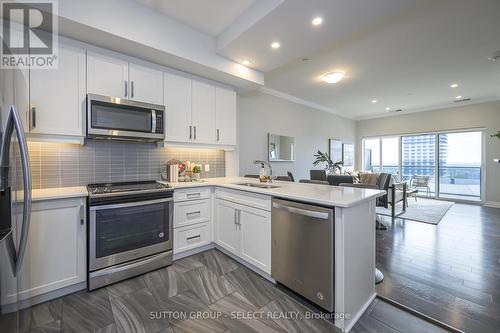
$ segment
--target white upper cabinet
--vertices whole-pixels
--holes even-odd
[[[29,132],[37,134],[83,136],[85,101],[86,92],[85,85],[85,50],[67,45],[59,44],[58,69],[50,70],[30,69],[30,108],[28,113],[29,127]]]
[[[236,145],[236,93],[235,91],[219,87],[215,87],[216,114],[216,139],[217,143],[227,145]]]
[[[191,116],[191,80],[187,78],[168,73],[164,73],[164,100],[166,115],[165,119],[166,141],[181,142],[187,142],[191,140],[190,136]]]
[[[107,96],[123,98],[129,98],[128,66],[128,62],[115,58],[91,52],[87,52],[87,92],[89,93]]]
[[[137,101],[150,103],[153,104],[163,105],[164,99],[163,92],[164,94],[163,85],[163,72],[155,69],[130,63],[129,71],[130,87],[130,96],[129,98]]]
[[[193,80],[192,83],[192,120],[193,132],[192,134],[193,142],[208,144],[216,143],[215,116],[215,86],[205,83]]]

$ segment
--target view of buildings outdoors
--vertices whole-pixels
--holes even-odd
[[[384,172],[396,175],[403,181],[407,182],[409,186],[418,187],[420,195],[436,196],[436,190],[440,197],[473,200],[480,200],[481,188],[482,132],[465,132],[459,133],[432,134],[383,138],[364,139],[364,170],[372,172]],[[435,146],[439,142],[437,152]],[[436,155],[438,155],[439,163],[437,163]],[[401,153],[401,165],[399,165],[400,157]]]

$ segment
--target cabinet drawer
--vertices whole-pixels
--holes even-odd
[[[210,227],[208,222],[207,222],[197,224],[181,227],[174,229],[174,254],[189,250],[205,245],[209,244],[211,242],[210,235]]]
[[[176,189],[174,192],[174,202],[186,201],[191,200],[206,199],[210,198],[211,189],[208,187],[204,187],[206,188],[202,188],[180,189]]]
[[[271,197],[266,195],[258,194],[250,192],[239,190],[228,189],[224,189],[216,188],[215,193],[216,198],[217,198],[251,207],[268,211],[271,211]]]
[[[203,200],[196,200],[192,201],[178,202],[174,203],[174,227],[178,227],[202,222],[206,222],[210,220],[210,200],[205,199]]]

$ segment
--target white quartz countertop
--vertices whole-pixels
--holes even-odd
[[[319,205],[343,207],[351,207],[367,201],[372,200],[384,194],[386,192],[377,190],[313,184],[276,181],[272,183],[279,187],[270,189],[236,185],[239,183],[259,183],[258,179],[239,177],[220,177],[218,178],[208,178],[198,182],[176,183],[168,183],[175,189],[179,189],[201,187],[217,187],[233,189],[262,194],[284,199],[295,200]],[[40,189],[36,189],[32,191],[32,197],[34,201],[70,198],[87,196],[88,192],[85,186],[78,186],[76,187],[67,187]],[[22,192],[18,192],[18,199],[22,199]]]
[[[86,197],[88,194],[87,190],[85,186],[78,186],[76,187],[63,187],[57,188],[35,189],[32,190],[32,200],[35,201],[47,200],[58,199],[75,198],[80,197]],[[16,193],[18,202],[23,200],[23,191],[19,191]]]
[[[175,183],[169,183],[175,189],[208,186],[214,186],[268,195],[279,198],[295,200],[319,205],[343,207],[351,207],[376,198],[385,194],[385,191],[324,185],[305,183],[301,183],[278,181],[271,183],[279,187],[275,188],[261,188],[237,185],[239,183],[259,183],[258,179],[239,177],[221,177],[219,178],[211,178],[205,179],[201,182]]]

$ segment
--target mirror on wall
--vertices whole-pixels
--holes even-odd
[[[294,161],[295,157],[294,153],[295,143],[294,137],[285,136],[281,135],[268,133],[268,161]]]

